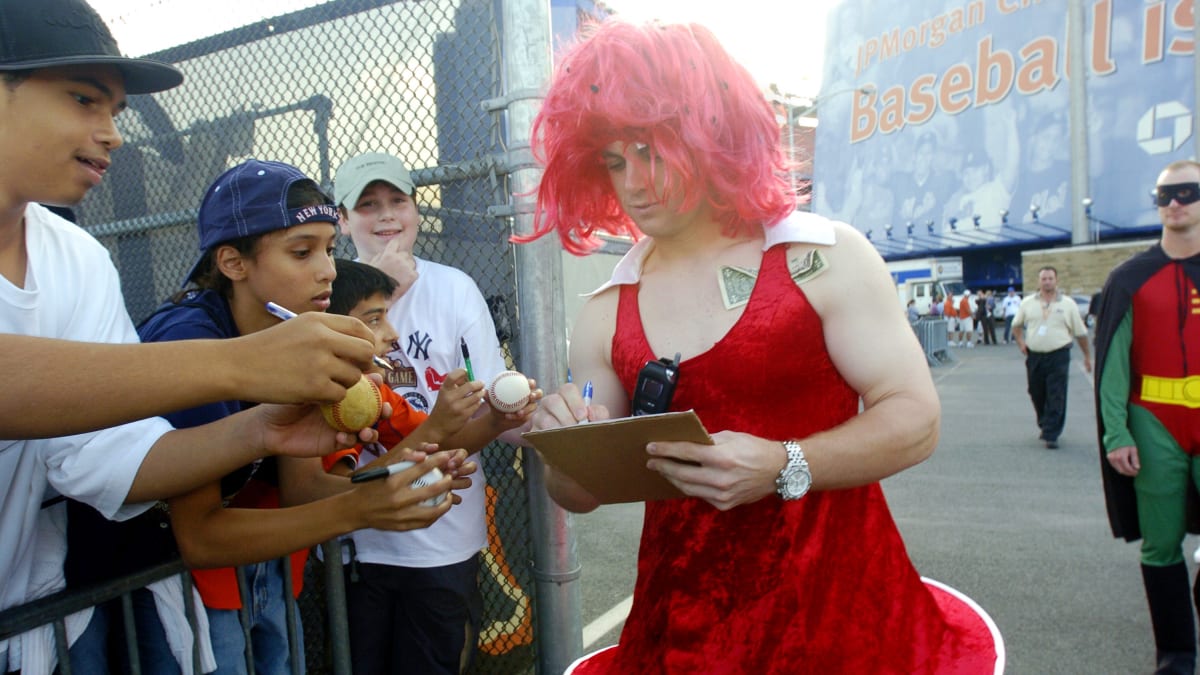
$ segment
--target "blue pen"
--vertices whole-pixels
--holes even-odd
[[[582,397],[584,406],[590,408],[593,396],[593,387],[592,382],[589,380],[585,382],[582,392]],[[585,424],[590,420],[591,414],[589,410],[587,413],[588,418],[580,422]]]
[[[297,317],[295,313],[273,302],[266,302],[266,310],[274,316],[282,320],[287,320]],[[389,371],[394,370],[393,366],[386,360],[376,354],[373,358],[373,362],[377,365]]]

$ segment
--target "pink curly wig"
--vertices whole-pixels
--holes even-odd
[[[649,144],[668,169],[663,198],[683,190],[682,212],[691,211],[705,199],[728,235],[779,221],[796,207],[785,173],[786,165],[774,112],[748,72],[731,58],[709,30],[699,25],[633,24],[612,20],[588,27],[589,35],[562,56],[532,130],[535,156],[545,167],[538,191],[533,234],[513,240],[526,243],[556,230],[566,250],[582,256],[598,246],[597,232],[638,237],[642,235],[620,207],[601,153],[607,145],[617,140]]]

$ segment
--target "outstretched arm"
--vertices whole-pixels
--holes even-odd
[[[341,448],[351,447],[360,442],[374,442],[378,434],[371,428],[363,429],[357,436],[333,430],[325,421],[317,405],[262,405],[199,426],[171,431],[160,437],[143,460],[126,498],[126,503],[136,503],[174,497],[196,489],[262,457],[272,454],[299,457],[319,457]]]
[[[279,557],[358,529],[370,528],[402,531],[427,527],[452,507],[452,499],[446,498],[436,506],[423,506],[420,502],[447,493],[453,479],[448,475],[436,484],[414,489],[409,485],[432,467],[445,464],[450,453],[434,453],[423,462],[387,478],[359,484],[342,494],[298,506],[276,509],[222,508],[219,483],[212,483],[170,502],[173,529],[183,558],[190,567],[212,567],[247,564]]]
[[[584,404],[580,390],[575,384],[566,383],[555,393],[543,398],[532,417],[531,430],[551,429],[577,424],[583,421],[608,419],[611,414],[616,417],[628,415],[629,403],[624,397],[624,390],[612,366],[608,347],[611,343],[614,329],[618,291],[613,287],[590,299],[581,310],[574,327],[570,347],[570,368],[577,382],[592,381],[594,388],[594,398],[590,407]],[[587,512],[599,507],[599,501],[572,479],[545,464],[545,482],[551,498],[565,509],[576,512]]]
[[[230,340],[196,340],[141,344],[98,344],[7,334],[0,335],[0,372],[27,373],[35,363],[37,377],[9,377],[0,405],[0,437],[14,439],[47,438],[86,432],[217,401],[238,400],[285,403],[339,401],[369,365],[373,350],[372,333],[360,322],[349,317],[307,313],[296,319],[257,333]]]

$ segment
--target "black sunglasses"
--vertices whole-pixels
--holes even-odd
[[[1156,205],[1160,207],[1167,207],[1173,199],[1181,205],[1186,205],[1200,201],[1200,183],[1194,182],[1165,185],[1160,185],[1156,187],[1154,196]]]

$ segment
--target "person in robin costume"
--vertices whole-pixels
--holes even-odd
[[[1196,531],[1195,506],[1188,497],[1200,481],[1200,376],[1200,198],[1200,163],[1180,160],[1169,164],[1157,178],[1155,200],[1163,226],[1160,242],[1114,269],[1102,290],[1096,337],[1097,358],[1096,399],[1102,469],[1109,517],[1114,536],[1131,541],[1141,538],[1141,567],[1154,632],[1158,673],[1193,673],[1196,659],[1196,637],[1188,574],[1181,547],[1186,530]]]

